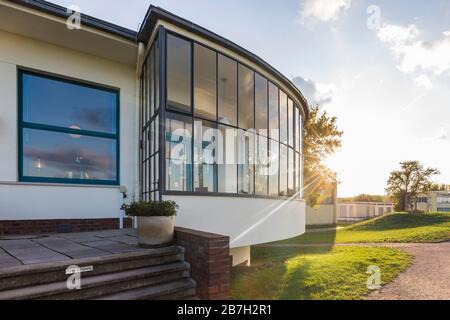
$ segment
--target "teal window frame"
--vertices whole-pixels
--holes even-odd
[[[93,84],[80,80],[69,79],[66,77],[32,70],[22,69],[18,69],[18,176],[19,182],[34,183],[64,184],[83,185],[97,185],[116,186],[120,185],[120,90],[97,84]],[[97,138],[108,138],[116,141],[116,180],[98,180],[76,179],[63,178],[41,177],[32,177],[23,175],[23,129],[34,129],[49,132],[73,134]],[[25,74],[57,81],[100,90],[110,92],[116,95],[116,133],[114,134],[85,130],[80,130],[49,125],[27,122],[23,121],[23,97],[24,93],[23,86],[23,77]]]

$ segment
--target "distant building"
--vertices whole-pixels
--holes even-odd
[[[363,220],[368,219],[390,213],[394,212],[394,208],[392,203],[372,202],[353,202],[349,203],[338,203],[338,220],[345,221]]]
[[[446,191],[430,191],[420,195],[416,197],[416,209],[421,211],[428,212],[450,212],[450,192]]]

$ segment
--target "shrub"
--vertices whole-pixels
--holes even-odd
[[[154,201],[145,202],[141,201],[134,201],[129,204],[124,204],[120,209],[124,210],[126,215],[132,217],[145,217],[160,216],[164,217],[164,216],[168,217],[175,216],[179,207],[175,202],[171,201],[160,201],[162,202]]]

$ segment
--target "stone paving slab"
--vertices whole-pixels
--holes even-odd
[[[120,253],[133,252],[142,250],[142,249],[136,246],[127,245],[125,244],[114,241],[108,240],[98,240],[100,241],[93,242],[89,242],[85,244],[91,247],[107,251],[111,253]]]
[[[14,249],[33,248],[39,247],[41,246],[37,243],[27,239],[22,239],[24,240],[0,240],[0,248],[5,249],[3,250]]]
[[[127,235],[123,235],[114,237],[108,238],[106,238],[107,240],[114,241],[129,245],[138,245],[137,239],[138,238]]]

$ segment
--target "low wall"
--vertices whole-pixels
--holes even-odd
[[[198,231],[177,227],[175,230],[175,243],[185,248],[185,259],[190,265],[190,272],[191,278],[195,280],[197,284],[197,296],[203,300],[229,300],[231,266],[232,262],[231,258],[229,245],[230,241],[229,237],[215,234]]]
[[[30,220],[12,220],[0,221],[0,236],[13,235],[30,235],[34,234],[57,233],[80,232],[95,231],[104,230],[119,229],[119,218],[111,218],[109,219],[74,219]],[[132,224],[132,220],[128,218],[124,218],[124,228],[131,228]]]
[[[337,223],[337,219],[336,206],[331,204],[324,204],[317,208],[312,208],[308,206],[306,208],[306,225],[308,226],[329,225],[333,225]]]

